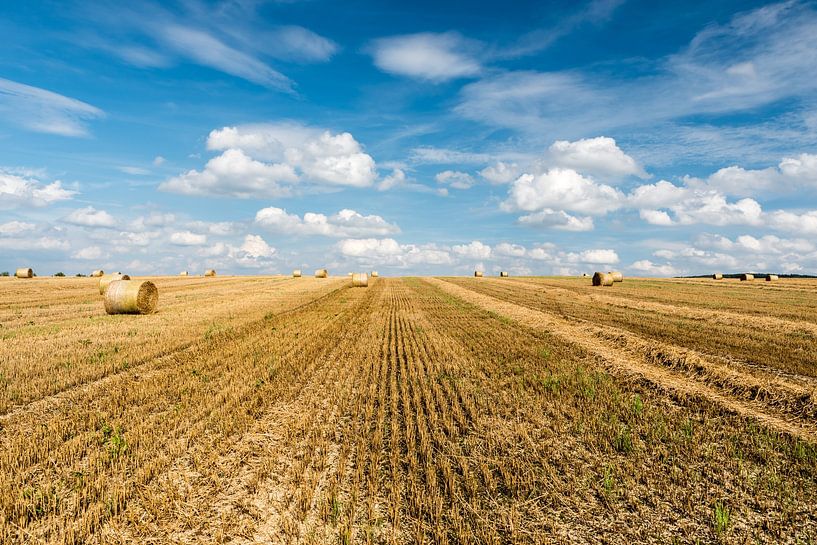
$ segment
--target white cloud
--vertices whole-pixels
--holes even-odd
[[[158,186],[160,190],[190,195],[227,195],[241,198],[260,197],[278,197],[287,195],[291,192],[286,184],[296,182],[298,178],[294,170],[290,165],[280,164],[268,164],[252,159],[239,149],[229,149],[222,154],[209,160],[203,171],[191,170],[184,174],[169,179]]]
[[[374,41],[370,47],[376,66],[386,72],[393,74],[435,82],[439,82],[478,75],[481,71],[481,66],[473,56],[476,44],[453,32],[439,34],[423,33],[382,38]]]
[[[640,217],[649,224],[663,226],[673,225],[673,221],[666,211],[660,210],[641,209],[639,212]]]
[[[76,225],[90,227],[112,227],[116,225],[116,220],[107,212],[103,210],[97,210],[91,206],[74,210],[69,215],[64,218],[65,222]]]
[[[154,25],[153,34],[176,53],[197,63],[266,87],[288,91],[293,87],[290,79],[252,55],[238,50],[227,45],[216,37],[202,30],[174,23]]]
[[[513,163],[506,163],[500,161],[481,170],[480,175],[492,184],[506,184],[516,179],[520,172],[517,164]]]
[[[382,239],[369,238],[367,239],[346,239],[339,242],[338,247],[340,251],[343,255],[354,257],[383,257],[396,256],[400,255],[402,251],[399,243],[395,240],[390,238]]]
[[[622,78],[616,66],[603,70],[548,72],[521,71],[497,72],[463,87],[456,110],[461,116],[494,126],[518,129],[538,134],[549,133],[569,138],[618,130],[624,127],[652,130],[661,122],[682,119],[692,115],[740,112],[765,105],[787,101],[794,109],[798,103],[810,101],[817,86],[817,80],[813,76],[817,63],[811,52],[817,49],[817,11],[810,2],[783,2],[740,13],[724,24],[707,24],[680,52],[652,61],[636,78]]]
[[[207,239],[206,235],[198,234],[188,231],[184,231],[180,232],[173,232],[170,237],[170,242],[175,245],[184,246],[200,246],[207,243]]]
[[[103,112],[90,104],[43,89],[0,78],[0,114],[5,118],[31,131],[75,137],[88,135],[85,121],[104,116]]]
[[[490,246],[478,241],[472,241],[471,243],[464,245],[456,245],[452,247],[453,252],[458,255],[465,258],[479,260],[486,259],[490,259],[492,255],[492,250]]]
[[[153,165],[158,167],[162,165],[166,162],[166,160],[163,156],[159,155],[158,155],[152,160]]]
[[[144,168],[132,166],[121,166],[116,168],[126,174],[140,176],[152,174],[150,170]]]
[[[347,132],[337,134],[292,123],[223,127],[210,133],[207,144],[208,149],[224,152],[210,160],[202,171],[191,170],[185,174],[169,179],[160,186],[161,190],[198,195],[228,195],[245,198],[254,197],[276,197],[290,194],[294,184],[305,183],[332,186],[369,187],[377,178],[376,166],[372,157],[364,152],[361,145]]]
[[[592,217],[586,216],[580,217],[574,216],[562,210],[555,210],[548,208],[536,212],[521,216],[518,221],[524,225],[536,227],[548,227],[560,230],[579,232],[584,231],[590,231],[594,229],[594,222]]]
[[[679,274],[679,270],[670,264],[656,264],[649,260],[644,260],[638,260],[630,265],[631,269],[644,273],[651,276],[674,276]]]
[[[324,62],[329,60],[339,49],[336,43],[308,29],[298,26],[281,26],[271,34],[270,39],[263,45],[265,53],[285,60],[307,62]]]
[[[607,185],[597,183],[571,169],[554,168],[541,175],[524,174],[511,184],[507,200],[501,205],[505,211],[534,211],[548,209],[572,211],[592,215],[599,215],[619,208],[624,198],[623,194],[616,189]]]
[[[520,257],[524,257],[527,252],[525,247],[520,245],[503,242],[504,243],[497,244],[494,248],[494,253],[499,256]]]
[[[409,179],[403,170],[399,168],[395,168],[392,173],[382,179],[376,188],[380,191],[385,191],[393,189],[400,189],[423,193],[434,193],[441,196],[448,196],[448,188],[433,188]]]
[[[415,148],[411,151],[411,161],[415,163],[430,164],[475,164],[484,163],[490,160],[490,155],[482,153],[478,153],[437,147],[424,146]]]
[[[28,231],[34,230],[36,226],[30,223],[17,221],[12,221],[0,225],[0,236],[5,236],[18,235]]]
[[[247,234],[239,250],[245,253],[250,257],[255,258],[272,258],[276,253],[276,249],[268,245],[268,244],[261,236],[257,235]]]
[[[436,181],[441,184],[446,184],[455,189],[469,189],[474,185],[475,181],[471,175],[467,173],[459,171],[446,170],[437,174],[435,177]]]
[[[76,252],[71,257],[75,259],[88,260],[95,260],[100,259],[104,255],[102,249],[97,246],[88,246]]]
[[[0,237],[0,249],[20,251],[66,251],[71,247],[67,241],[47,236],[34,238]]]
[[[617,252],[611,249],[592,249],[576,253],[568,253],[565,255],[567,262],[598,264],[616,264],[620,260]]]
[[[376,215],[365,216],[353,210],[345,209],[331,216],[318,213],[306,212],[302,218],[295,214],[289,214],[283,208],[269,207],[258,211],[255,218],[256,223],[278,233],[293,235],[318,235],[334,237],[352,237],[381,236],[400,233],[399,227],[389,223],[380,216]]]
[[[71,199],[78,192],[64,189],[60,181],[55,181],[49,184],[45,184],[35,179],[5,172],[0,169],[0,209],[7,209],[19,206],[27,206],[42,207],[57,202]]]
[[[648,178],[649,176],[635,160],[620,149],[613,138],[601,136],[599,137],[582,139],[574,142],[563,140],[556,141],[550,147],[546,156],[549,164],[572,169],[583,173],[607,177],[637,176],[641,178]]]

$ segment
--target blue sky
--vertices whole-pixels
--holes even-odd
[[[446,2],[186,1],[176,3],[32,2],[0,5],[0,54],[0,271],[32,265],[39,274],[73,273],[102,268],[148,275],[214,267],[222,273],[262,274],[323,267],[339,273],[376,268],[387,274],[467,274],[476,269],[517,274],[574,274],[616,267],[628,274],[662,276],[745,270],[805,273],[817,272],[817,7],[811,3],[688,2],[684,7],[627,1],[498,3]]]

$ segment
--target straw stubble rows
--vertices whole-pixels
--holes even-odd
[[[549,287],[541,280],[445,279],[376,279],[365,289],[352,289],[347,279],[219,278],[210,279],[158,279],[161,312],[151,316],[104,316],[85,302],[84,284],[48,284],[53,302],[37,286],[0,285],[2,335],[15,346],[2,345],[6,397],[0,442],[0,500],[3,541],[25,543],[418,543],[683,542],[775,542],[813,539],[817,530],[817,460],[813,436],[812,376],[795,373],[803,358],[768,365],[728,357],[708,344],[673,345],[627,322],[618,333],[601,319],[563,311],[543,297],[615,308],[616,304],[572,297],[560,290],[584,290],[577,285]],[[114,353],[101,363],[83,339]],[[783,342],[777,351],[798,349]],[[657,312],[660,306],[632,311]]]

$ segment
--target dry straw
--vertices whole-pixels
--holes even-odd
[[[377,278],[379,275],[378,271],[371,271],[370,276],[373,278]]]
[[[183,271],[179,273],[179,276],[189,276],[189,272],[187,271]]]
[[[352,276],[352,287],[368,287],[368,275],[365,273],[353,273]]]
[[[327,278],[329,272],[325,269],[317,269],[315,272],[315,277],[318,278]]]
[[[723,278],[723,274],[721,273],[715,273],[712,275],[712,279],[717,280],[722,280]]]
[[[33,278],[34,274],[32,269],[30,268],[19,268],[21,269],[17,269],[15,273],[15,277],[20,278]]]
[[[613,276],[608,273],[599,272],[595,272],[592,278],[592,286],[612,286],[614,282]]]
[[[623,275],[621,272],[615,271],[611,271],[607,273],[612,276],[614,282],[623,282]]]
[[[481,271],[475,271],[474,274],[475,277],[483,277],[483,272]]]
[[[779,276],[774,274],[767,274],[765,278],[765,279],[767,282],[780,280],[779,279]]]
[[[90,275],[90,277],[98,278],[103,276],[104,275],[104,271],[102,270],[94,270]]]
[[[149,314],[155,311],[158,301],[158,289],[151,281],[144,281],[118,280],[110,283],[106,292],[104,302],[106,313],[111,314]]]
[[[205,271],[204,276],[207,277],[215,277],[216,275],[216,271],[213,269],[209,269]]]
[[[104,274],[99,280],[99,294],[104,296],[110,284],[115,281],[122,280],[130,280],[129,275],[124,275],[120,272],[109,274]]]
[[[754,279],[754,274],[744,273],[740,275],[740,280],[743,281],[753,281]]]
[[[500,273],[500,277],[509,277],[509,273],[506,271],[501,271]]]
[[[302,273],[300,269],[296,269],[298,270],[293,270],[292,276],[296,278],[300,278],[302,275]]]

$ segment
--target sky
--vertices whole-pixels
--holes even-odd
[[[0,271],[32,266],[39,275],[85,273],[101,268],[143,275],[216,270],[222,274],[270,274],[327,267],[332,274],[373,269],[388,275],[451,274],[576,274],[615,269],[634,276],[667,276],[746,271],[817,274],[817,5],[808,2],[760,3],[741,1],[671,3],[604,0],[586,2],[270,1],[85,2],[32,0],[0,3],[0,266]]]

